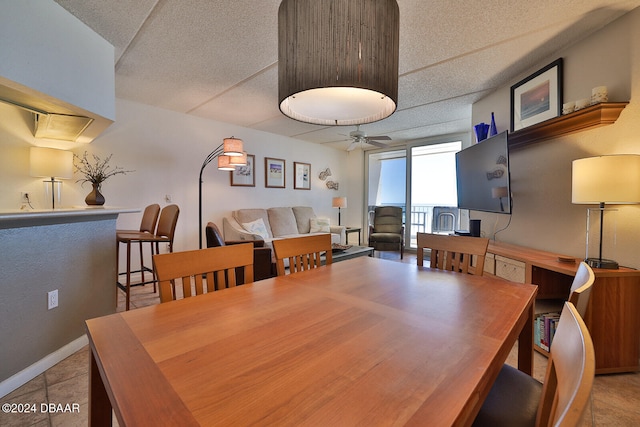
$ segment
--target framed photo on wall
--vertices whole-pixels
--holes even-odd
[[[294,162],[294,189],[310,190],[310,185],[311,165],[308,163]]]
[[[238,166],[234,171],[230,171],[230,182],[231,186],[240,186],[255,187],[255,156],[247,154],[247,162],[246,166]]]
[[[285,160],[283,159],[271,158],[265,157],[265,187],[270,188],[285,188],[285,179],[286,175],[285,164]]]
[[[563,96],[562,75],[562,57],[534,73],[511,87],[511,132],[533,125],[560,115],[562,111]]]

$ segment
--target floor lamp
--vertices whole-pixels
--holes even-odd
[[[201,167],[199,175],[199,248],[203,249],[202,234],[203,223],[202,214],[202,188],[203,180],[202,178],[203,172],[207,165],[216,158],[218,159],[218,170],[231,171],[235,170],[236,166],[246,166],[247,160],[247,153],[243,151],[243,142],[239,139],[233,137],[229,138],[225,138],[221,144],[206,157]]]
[[[347,206],[347,198],[345,197],[334,197],[332,200],[332,207],[337,208],[338,208],[338,224],[340,227],[341,223],[341,208],[346,208]]]
[[[595,236],[591,236],[591,240],[597,239],[598,257],[590,257],[589,250],[591,229],[590,228],[590,209],[587,213],[587,252],[585,262],[595,268],[618,269],[618,263],[611,259],[603,258],[604,218],[606,204],[634,204],[640,202],[640,155],[608,155],[574,160],[572,166],[572,204],[598,204],[599,222]]]
[[[73,175],[73,153],[70,151],[41,147],[31,147],[30,152],[30,175],[34,177],[46,177],[51,179],[44,181],[45,187],[45,195],[49,190],[49,184],[51,187],[51,208],[56,209],[56,198],[61,204],[61,187],[62,183],[59,179],[70,179]]]

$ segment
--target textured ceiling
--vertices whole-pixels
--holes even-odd
[[[345,137],[354,128],[316,126],[297,122],[280,114],[277,103],[277,20],[278,0],[55,0],[62,6],[115,46],[116,97],[167,109],[345,149],[349,144]],[[640,1],[572,0],[486,0],[482,2],[463,0],[398,0],[400,12],[400,52],[398,109],[390,118],[361,127],[368,135],[389,135],[395,143],[449,133],[468,131],[471,125],[471,104],[499,87],[513,82],[514,77],[531,68],[560,49],[576,42],[639,5]]]

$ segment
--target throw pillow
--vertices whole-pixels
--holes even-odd
[[[260,218],[256,220],[248,223],[241,223],[242,227],[247,231],[253,234],[259,235],[264,240],[268,239],[269,235],[263,220],[264,219]]]
[[[310,233],[316,233],[320,232],[329,233],[330,231],[330,222],[329,218],[320,218],[316,217],[310,219]]]

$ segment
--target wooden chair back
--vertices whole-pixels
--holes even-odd
[[[173,243],[175,231],[179,214],[179,207],[174,204],[163,207],[160,214],[155,235],[157,237],[163,237],[167,239],[169,244],[169,252],[172,252],[173,248]]]
[[[430,267],[445,270],[478,275],[483,275],[485,258],[489,240],[486,238],[463,236],[432,234],[428,233],[417,233],[417,244],[418,248],[417,257],[417,264],[422,267],[424,259],[424,248],[431,248]],[[472,255],[476,257],[475,268],[470,268]]]
[[[180,279],[184,298],[193,296],[195,289],[195,295],[199,295],[230,287],[236,286],[237,279],[236,274],[236,268],[244,268],[243,283],[253,283],[253,243],[242,244],[171,253],[159,254],[153,256],[154,269],[156,273],[160,291],[160,299],[162,303],[176,299],[175,285],[177,280]]]
[[[585,409],[589,401],[595,374],[595,358],[592,340],[584,322],[574,305],[570,302],[566,302],[563,309],[551,347],[547,370],[542,391],[542,396],[537,415],[536,426],[572,426],[579,425]]]
[[[158,220],[160,212],[160,208],[159,204],[151,204],[146,207],[143,214],[139,231],[142,232],[154,233]]]
[[[569,300],[576,308],[581,317],[584,318],[590,297],[592,286],[595,280],[595,274],[589,265],[582,261],[579,266],[571,286]]]
[[[290,273],[293,273],[314,268],[321,266],[321,255],[325,253],[325,264],[328,265],[332,263],[332,247],[330,234],[315,234],[310,236],[272,240],[276,261],[277,276],[285,275],[285,265],[284,260],[288,259]]]

